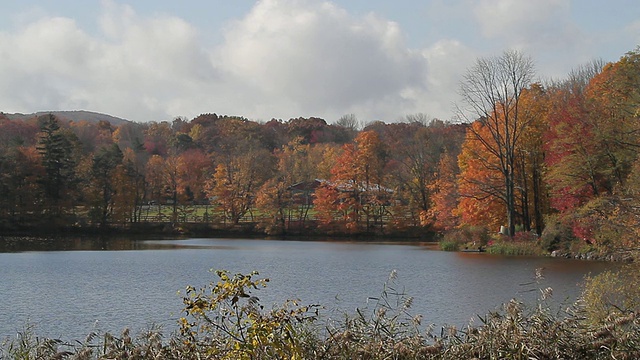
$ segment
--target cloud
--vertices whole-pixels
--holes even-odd
[[[474,13],[476,19],[484,36],[491,38],[509,38],[530,41],[535,37],[549,32],[557,34],[558,26],[562,27],[566,23],[566,19],[570,9],[570,0],[545,0],[529,1],[507,0],[482,0],[475,2]]]
[[[362,121],[377,120],[391,121],[406,113],[424,112],[438,116],[448,113],[448,103],[438,106],[437,102],[447,99],[441,86],[451,86],[459,60],[446,60],[452,55],[464,58],[464,47],[455,42],[443,42],[429,49],[410,49],[398,24],[371,13],[356,17],[330,2],[287,0],[260,0],[245,16],[227,24],[222,43],[206,48],[200,32],[184,19],[167,15],[139,15],[131,6],[104,0],[96,33],[87,33],[71,18],[42,16],[28,22],[22,22],[13,32],[0,32],[0,110],[7,112],[84,109],[103,112],[137,121],[169,120],[176,116],[194,117],[205,112],[241,115],[255,119],[319,116],[331,122],[348,113],[355,113]]]
[[[595,44],[592,36],[587,36],[584,32],[573,20],[573,11],[572,6],[581,6],[573,3],[569,0],[545,0],[529,1],[507,0],[481,0],[474,4],[473,13],[476,20],[484,37],[494,42],[502,43],[501,49],[515,49],[520,50],[535,57],[539,74],[543,76],[559,77],[564,76],[572,68],[591,59],[589,54],[593,53]]]
[[[4,79],[0,86],[0,108],[6,112],[28,112],[40,110],[75,109],[86,109],[105,112],[139,121],[160,120],[170,119],[186,110],[182,105],[184,99],[198,98],[211,82],[215,81],[216,74],[207,51],[200,46],[197,31],[182,19],[166,16],[147,18],[140,17],[129,7],[105,1],[100,22],[104,36],[91,36],[81,29],[74,20],[62,17],[44,17],[25,24],[14,33],[0,33],[0,75]]]
[[[296,111],[303,115],[330,113],[338,117],[353,108],[366,104],[383,108],[385,102],[402,100],[402,91],[408,88],[424,86],[421,82],[427,71],[425,62],[420,54],[407,48],[401,31],[396,23],[384,20],[372,14],[357,18],[351,16],[345,11],[328,2],[314,2],[265,0],[258,3],[246,17],[233,24],[226,34],[225,43],[220,50],[220,66],[235,76],[238,80],[257,88],[266,97],[277,104],[290,107],[288,113],[294,117]]]
[[[5,80],[0,87],[4,100],[0,104],[4,111],[24,111],[81,108],[107,112],[141,121],[169,119],[179,115],[194,116],[201,112],[231,113],[256,118],[311,116],[321,116],[332,122],[342,114],[356,111],[363,117],[388,119],[397,116],[401,107],[415,108],[417,94],[425,91],[428,63],[420,51],[408,49],[398,24],[371,14],[356,18],[329,2],[282,1],[266,0],[260,2],[243,18],[232,23],[226,32],[224,43],[213,49],[203,49],[197,30],[183,19],[169,16],[140,17],[130,6],[102,1],[103,10],[99,21],[101,36],[89,36],[71,18],[43,18],[27,24],[16,34],[3,33],[0,52],[11,61],[3,61],[0,70]]]
[[[3,60],[0,64],[0,70],[3,80],[0,86],[0,94],[9,109],[13,107],[26,109],[36,107],[40,109],[65,101],[65,92],[75,87],[83,81],[82,68],[88,59],[90,51],[93,46],[91,39],[78,29],[74,21],[66,18],[57,17],[41,19],[31,23],[16,34],[0,33],[0,56]]]

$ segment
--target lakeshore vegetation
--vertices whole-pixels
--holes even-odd
[[[633,264],[617,272],[607,272],[587,280],[582,298],[564,311],[555,312],[545,304],[553,289],[540,289],[540,300],[536,306],[526,306],[515,299],[504,305],[501,310],[479,316],[480,324],[457,329],[453,327],[434,328],[422,322],[429,320],[411,312],[412,297],[402,292],[396,274],[392,272],[379,295],[368,299],[373,306],[336,318],[327,318],[319,304],[303,304],[298,300],[289,300],[266,309],[258,297],[270,280],[259,277],[259,273],[235,274],[222,270],[215,271],[216,277],[210,284],[200,288],[188,286],[183,295],[184,309],[178,322],[179,330],[164,336],[161,329],[152,328],[138,334],[131,334],[127,328],[120,334],[89,334],[86,339],[70,342],[38,337],[30,328],[18,333],[16,337],[0,340],[0,359],[287,359],[524,359],[637,359],[640,355],[640,328],[638,292],[640,281],[637,265]]]

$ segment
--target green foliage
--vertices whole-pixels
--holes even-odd
[[[443,240],[439,242],[439,246],[441,250],[446,251],[458,251],[460,248],[460,243],[456,241]]]
[[[500,238],[497,240],[490,244],[487,248],[487,252],[491,254],[495,254],[512,256],[521,255],[544,255],[546,252],[536,240],[514,240],[506,238]]]

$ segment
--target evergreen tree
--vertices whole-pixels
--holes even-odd
[[[75,172],[77,162],[74,156],[74,135],[61,129],[57,119],[53,114],[48,114],[40,117],[38,121],[40,128],[39,138],[36,148],[41,157],[42,165],[44,169],[44,174],[40,180],[44,191],[44,200],[45,210],[47,210],[54,216],[58,216],[62,214],[65,203],[63,200],[70,200],[71,194],[76,177]]]

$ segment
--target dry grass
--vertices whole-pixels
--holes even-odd
[[[120,336],[92,334],[84,341],[66,345],[56,340],[38,339],[28,327],[15,338],[5,340],[0,348],[0,359],[256,359],[368,359],[372,360],[395,359],[584,359],[640,359],[640,320],[634,311],[609,308],[608,316],[592,322],[585,301],[578,303],[561,313],[553,313],[545,304],[545,298],[550,295],[550,289],[544,290],[538,305],[530,309],[514,299],[500,310],[481,317],[482,324],[461,329],[445,328],[435,335],[432,328],[421,326],[421,318],[410,313],[412,298],[402,292],[393,272],[379,296],[370,299],[373,306],[367,310],[357,310],[355,314],[344,314],[342,319],[327,321],[321,324],[315,320],[296,323],[295,331],[290,332],[293,339],[283,338],[282,327],[286,321],[294,324],[295,318],[283,313],[256,323],[263,329],[266,324],[280,330],[278,334],[260,334],[262,343],[239,342],[236,352],[221,353],[216,351],[215,346],[228,340],[173,333],[166,339],[159,330],[150,330],[133,338],[127,329]],[[271,339],[285,340],[297,346],[294,353],[280,353],[269,350]],[[247,323],[238,322],[247,335],[256,330],[247,328]],[[197,332],[201,323],[189,328]],[[239,330],[229,326],[229,332]],[[203,341],[193,343],[196,338]]]

